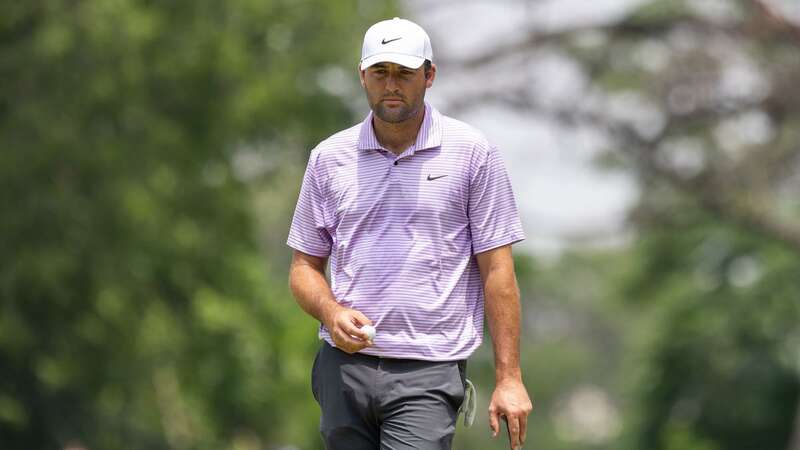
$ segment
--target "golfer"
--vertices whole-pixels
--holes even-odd
[[[522,381],[519,358],[520,304],[510,245],[525,239],[509,179],[498,150],[475,128],[443,115],[424,100],[426,90],[433,85],[437,72],[428,35],[420,26],[407,20],[396,18],[374,24],[365,34],[358,74],[372,112],[363,122],[329,137],[311,151],[286,244],[294,249],[289,284],[300,307],[320,322],[319,335],[323,341],[312,368],[312,392],[321,409],[320,430],[327,450],[371,450],[450,449],[459,408],[465,398],[467,357],[481,344],[485,314],[494,348],[496,382],[489,404],[489,423],[495,437],[500,431],[500,419],[506,420],[511,448],[518,448],[525,442],[527,417],[533,407]],[[330,285],[324,275],[330,258]],[[368,325],[376,329],[374,338],[364,329]]]

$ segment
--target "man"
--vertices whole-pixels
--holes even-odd
[[[321,408],[320,432],[328,450],[450,449],[458,412],[465,395],[465,360],[481,344],[485,306],[495,357],[496,386],[489,404],[489,421],[494,437],[500,432],[500,419],[506,419],[511,448],[520,448],[526,437],[527,416],[533,407],[522,381],[519,358],[520,304],[510,245],[524,238],[511,186],[499,154],[476,129],[441,114],[424,101],[425,91],[432,86],[436,73],[429,37],[420,26],[398,17],[374,24],[365,34],[358,73],[372,111],[364,122],[327,138],[311,152],[287,242],[294,250],[289,283],[300,307],[321,322],[319,334],[324,341],[312,368],[312,391]],[[330,256],[331,284],[326,283],[325,268]],[[361,327],[368,325],[377,329],[374,339]]]

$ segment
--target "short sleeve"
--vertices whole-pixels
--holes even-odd
[[[510,180],[502,159],[496,147],[489,147],[485,154],[477,157],[473,164],[469,191],[468,212],[470,228],[472,239],[472,253],[476,254],[525,239],[517,205],[514,197]]]
[[[316,167],[318,156],[318,152],[312,151],[306,169],[288,236],[287,245],[301,252],[320,257],[326,257],[330,255],[332,239],[325,225],[325,205],[324,198],[319,188]]]

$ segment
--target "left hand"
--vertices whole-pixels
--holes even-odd
[[[533,407],[524,385],[520,379],[510,378],[497,383],[489,405],[489,420],[493,438],[497,436],[500,430],[500,417],[506,418],[509,435],[509,443],[512,450],[520,449],[526,440],[527,418]]]

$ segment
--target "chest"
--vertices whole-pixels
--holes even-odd
[[[468,161],[449,155],[438,148],[421,151],[398,160],[392,155],[387,156],[378,152],[364,152],[352,160],[333,168],[329,174],[327,195],[330,224],[334,229],[341,227],[365,227],[388,224],[427,226],[441,226],[443,221],[460,223],[466,221],[469,186]]]

